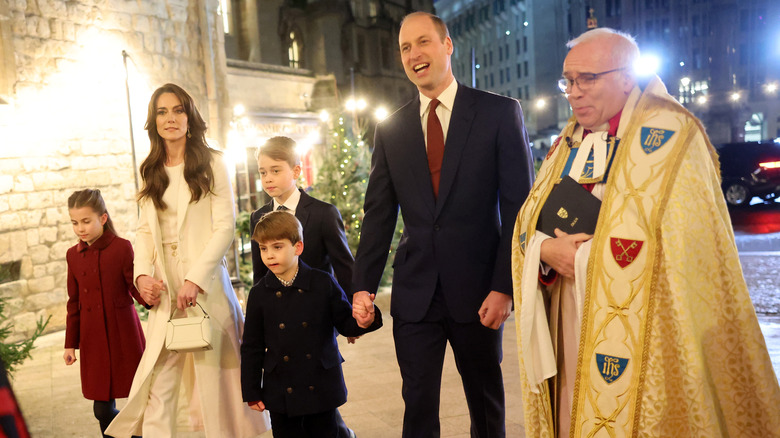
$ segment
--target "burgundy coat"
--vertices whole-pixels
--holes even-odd
[[[133,249],[129,241],[107,231],[90,246],[82,241],[68,250],[66,258],[68,267],[68,294],[65,348],[77,348],[81,350],[80,358],[82,389],[84,397],[91,400],[107,401],[111,399],[127,397],[137,367],[145,347],[145,340],[137,313],[134,307],[133,297],[142,305],[146,305],[133,284]]]

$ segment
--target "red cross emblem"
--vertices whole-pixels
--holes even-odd
[[[616,262],[621,268],[625,268],[633,262],[639,253],[643,245],[643,241],[626,239],[620,238],[610,237],[610,245],[613,256]]]
[[[560,136],[556,138],[556,139],[549,150],[548,154],[546,155],[545,160],[549,159],[557,147],[560,142],[561,138]]]

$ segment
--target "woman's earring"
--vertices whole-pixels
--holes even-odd
[[[188,127],[187,132],[186,134],[187,138],[191,138],[192,136],[190,131]]]

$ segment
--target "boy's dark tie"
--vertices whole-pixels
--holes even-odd
[[[437,99],[433,99],[430,103],[427,124],[427,155],[434,195],[436,198],[438,195],[439,184],[444,148],[444,142],[442,126],[438,117],[435,111],[437,107],[440,103]]]
[[[279,205],[277,209],[277,211],[285,211],[289,210],[286,206],[282,205]]]

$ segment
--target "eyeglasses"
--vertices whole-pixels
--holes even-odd
[[[585,91],[592,87],[597,79],[602,76],[610,73],[627,69],[627,67],[622,67],[598,73],[581,73],[576,78],[572,79],[564,77],[558,80],[558,86],[561,92],[568,94],[575,84],[581,91]]]

